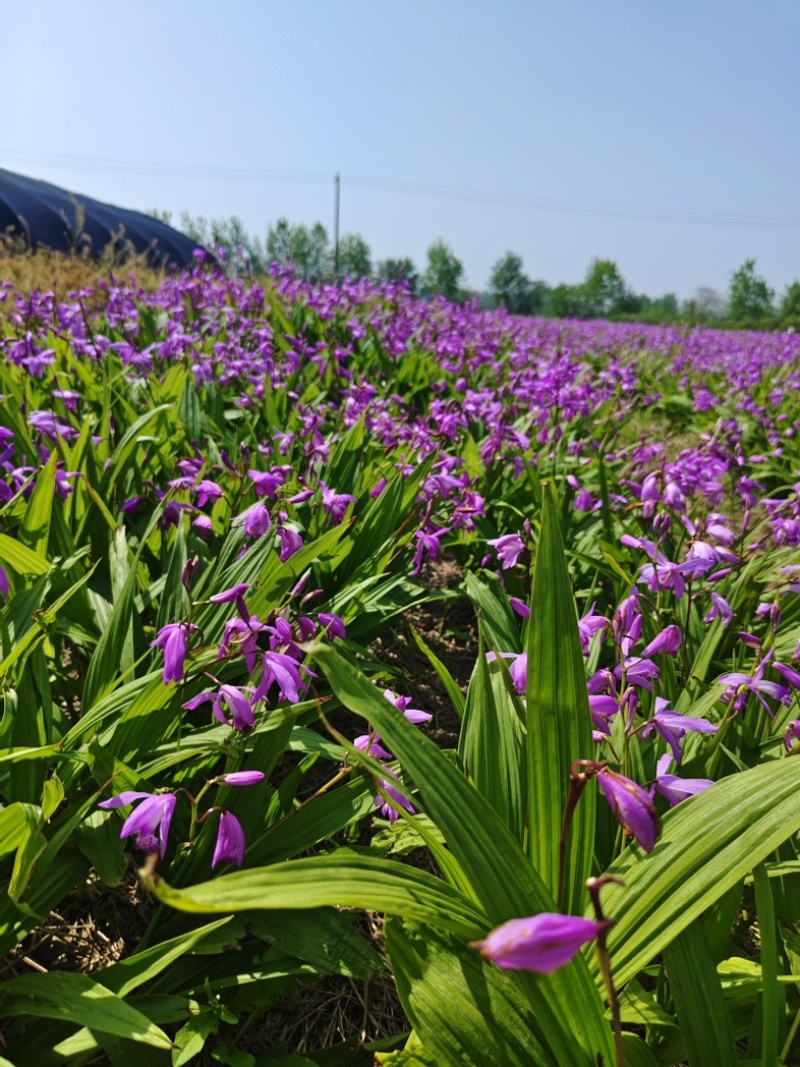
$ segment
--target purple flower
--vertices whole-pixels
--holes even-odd
[[[217,840],[211,864],[213,869],[220,861],[226,861],[234,864],[239,867],[243,865],[246,845],[243,828],[238,820],[232,813],[223,811],[220,816]]]
[[[539,973],[548,973],[568,963],[577,953],[582,945],[594,939],[600,930],[599,924],[594,920],[554,913],[542,913],[526,918],[511,920],[492,930],[484,940],[472,943],[471,947],[477,949],[484,958],[507,970],[524,970]]]
[[[288,654],[270,650],[263,653],[263,675],[254,695],[254,700],[263,699],[273,682],[277,684],[280,694],[279,699],[287,699],[294,704],[300,701],[299,690],[307,691],[307,687],[301,678],[300,673],[301,669],[309,675],[316,677],[305,665],[300,664]]]
[[[376,733],[371,734],[360,735],[355,738],[353,743],[356,748],[365,753],[378,759],[392,759],[393,755],[380,744],[380,735]]]
[[[712,786],[714,782],[708,779],[696,779],[682,778],[664,772],[671,761],[670,753],[665,753],[658,761],[655,787],[668,801],[671,807]]]
[[[579,620],[578,625],[580,639],[582,648],[584,655],[588,654],[591,640],[595,633],[604,632],[610,624],[606,617],[593,614],[594,610],[594,603],[585,617]]]
[[[251,702],[240,687],[225,684],[221,684],[218,693],[206,692],[198,695],[185,702],[182,707],[187,710],[193,710],[205,703],[213,701],[213,716],[220,722],[226,725],[230,725],[239,732],[256,724]],[[223,701],[232,718],[227,717],[223,708]]]
[[[265,776],[263,772],[255,770],[246,771],[247,770],[232,772],[221,776],[217,779],[218,783],[227,785],[238,786],[247,786],[257,784],[263,780]]]
[[[323,482],[319,482],[322,492],[322,502],[324,510],[332,519],[334,525],[340,524],[343,519],[349,504],[354,503],[356,498],[349,494],[341,494],[330,488]]]
[[[393,780],[381,779],[379,785],[391,800],[411,814],[415,814],[415,810],[411,803],[393,783],[397,781],[397,777],[387,768],[386,772]],[[375,797],[375,806],[380,807],[381,813],[392,824],[399,818],[399,814],[394,805],[380,795]]]
[[[221,488],[215,483],[207,479],[203,479],[194,487],[197,494],[197,500],[196,502],[198,507],[203,507],[209,500],[214,501],[222,497],[223,493]]]
[[[283,526],[277,530],[280,541],[280,547],[279,556],[283,563],[303,547],[303,541],[301,536],[293,530]]]
[[[680,628],[676,625],[672,624],[659,633],[642,651],[642,656],[647,657],[659,654],[665,654],[674,655],[678,650],[681,644],[682,636]]]
[[[7,573],[4,568],[0,564],[0,594],[7,597],[9,593],[9,581]]]
[[[259,502],[247,509],[238,516],[234,522],[243,522],[245,537],[256,539],[262,537],[267,531],[271,524],[271,520],[268,508],[265,504]]]
[[[488,540],[487,544],[495,548],[504,570],[514,566],[525,549],[525,545],[518,534],[508,534],[492,540]]]
[[[654,728],[666,740],[670,747],[676,762],[681,763],[681,741],[688,730],[703,733],[718,733],[718,727],[701,718],[688,716],[668,710],[668,701],[663,698],[657,697],[655,701],[655,713],[653,718],[642,731],[642,736],[647,736]]]
[[[712,602],[712,606],[703,618],[703,622],[710,622],[719,616],[722,622],[723,626],[727,626],[729,622],[733,619],[733,611],[726,599],[712,590],[710,594]]]
[[[185,660],[187,652],[186,643],[187,631],[196,631],[197,627],[192,624],[181,622],[167,624],[159,632],[155,640],[151,643],[151,647],[163,646],[164,654],[163,681],[165,685],[172,681],[180,682],[183,678]]]
[[[737,672],[726,673],[718,678],[718,682],[732,687],[722,696],[724,701],[733,700],[735,709],[740,710],[744,707],[750,693],[754,694],[770,716],[774,720],[774,713],[765,700],[765,695],[777,700],[786,705],[791,701],[791,689],[778,683],[763,679],[763,672],[769,658],[769,652],[759,665],[753,675]]]
[[[784,736],[784,744],[788,753],[791,754],[800,751],[800,747],[796,746],[795,742],[800,741],[800,720],[791,720],[788,724]]]
[[[344,638],[346,634],[344,622],[339,615],[331,613],[320,612],[317,617],[319,622],[324,628],[327,634],[331,638]]]
[[[165,855],[170,826],[177,800],[176,794],[154,794],[132,791],[126,791],[108,800],[101,802],[98,806],[105,809],[112,809],[124,806],[138,800],[142,801],[124,822],[120,834],[121,839],[136,834],[135,848],[152,852],[158,845],[161,857]]]
[[[614,816],[627,833],[631,835],[647,853],[653,850],[660,828],[659,819],[651,798],[641,786],[622,775],[603,767],[597,774],[597,780],[604,795],[611,806]]]

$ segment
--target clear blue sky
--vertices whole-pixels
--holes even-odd
[[[550,281],[579,281],[593,255],[615,259],[632,288],[655,295],[671,290],[685,297],[702,284],[725,290],[730,272],[749,256],[777,291],[800,274],[800,5],[796,0],[676,0],[671,5],[650,0],[404,0],[215,0],[103,0],[7,0],[4,9],[0,93],[4,102],[0,165],[130,208],[157,207],[213,217],[236,214],[260,237],[282,214],[295,222],[320,220],[332,229],[334,171],[342,172],[341,230],[361,232],[377,258],[408,254],[422,267],[431,241],[443,237],[463,260],[471,287],[484,287],[493,262],[508,248],[522,254],[528,274]],[[692,223],[674,217],[736,215],[736,222]],[[452,195],[458,189],[494,195],[470,199]],[[422,196],[421,185],[435,187],[444,195]]]

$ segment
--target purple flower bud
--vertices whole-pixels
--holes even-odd
[[[674,655],[678,650],[681,644],[682,638],[681,630],[678,626],[673,624],[667,627],[652,641],[646,646],[642,653],[643,658],[658,654],[665,654]]]
[[[568,963],[577,953],[582,945],[594,939],[600,930],[599,923],[590,919],[547,912],[526,918],[511,920],[492,930],[483,941],[475,942],[470,946],[479,951],[483,958],[493,962],[503,969],[531,971],[537,973],[548,973]]]
[[[234,602],[239,597],[243,595],[250,588],[249,583],[244,582],[236,585],[220,592],[209,597],[209,602],[216,604],[223,603]]]
[[[220,776],[216,781],[220,784],[235,786],[247,786],[257,784],[263,780],[265,776],[264,773],[256,770],[244,771],[233,772]]]
[[[287,527],[281,526],[277,530],[280,541],[280,546],[279,555],[282,562],[286,561],[293,555],[303,547],[303,541],[300,535]]]
[[[317,615],[320,624],[323,626],[328,636],[332,638],[344,638],[346,635],[344,623],[340,616],[330,613],[321,612]]]
[[[4,596],[8,596],[9,592],[9,581],[7,573],[4,568],[0,564],[0,593]]]
[[[237,818],[231,812],[221,812],[217,839],[212,861],[212,868],[222,861],[227,861],[241,868],[244,859],[246,844],[243,828]]]
[[[651,798],[641,786],[622,775],[603,767],[596,776],[601,789],[611,807],[615,817],[620,824],[637,842],[647,852],[652,852],[660,829],[659,819]]]
[[[172,681],[180,682],[184,674],[184,664],[187,653],[186,642],[187,631],[197,631],[197,626],[181,622],[167,624],[159,632],[155,640],[151,643],[151,647],[163,646],[164,654],[163,680],[165,685]]]
[[[195,556],[184,564],[181,575],[181,582],[187,590],[189,588],[192,578],[199,564],[199,557]]]
[[[529,618],[531,613],[527,604],[515,597],[509,597],[509,602],[512,608],[518,615],[524,619]]]

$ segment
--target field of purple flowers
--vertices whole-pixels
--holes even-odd
[[[261,284],[200,267],[151,291],[111,279],[65,296],[0,287],[0,862],[7,891],[0,898],[2,1065],[391,1065],[395,1066],[800,1064],[800,707],[800,337],[534,319],[412,298],[401,285],[312,286],[280,274]],[[457,748],[448,751],[429,737],[430,709],[411,707],[419,680],[380,660],[380,639],[395,622],[439,598],[473,607],[480,645],[467,691],[418,634],[422,660],[459,725]],[[268,1028],[276,1007],[330,976],[394,985],[407,1021],[402,1031],[293,1048]],[[56,949],[46,933],[62,915],[95,917],[111,899],[122,915],[119,950],[98,960]],[[462,575],[457,590],[432,589],[429,572],[445,559]],[[364,937],[363,910],[385,916],[379,939]]]

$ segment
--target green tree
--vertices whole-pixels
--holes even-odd
[[[464,275],[463,265],[450,248],[443,240],[439,240],[428,248],[427,257],[427,265],[422,278],[422,293],[427,296],[439,294],[453,301],[458,301],[461,296],[461,286]]]
[[[782,318],[790,318],[800,320],[800,281],[795,279],[786,289],[781,299],[780,308],[780,313]]]
[[[630,294],[615,261],[594,258],[590,263],[583,283],[581,287],[585,304],[584,314],[590,317],[603,317],[618,311],[625,311],[630,304]]]
[[[232,274],[259,273],[263,272],[267,266],[262,245],[258,238],[251,235],[247,232],[241,219],[237,215],[209,220],[203,216],[192,216],[185,210],[181,215],[180,229],[193,240],[217,255],[224,261],[227,271]]]
[[[587,316],[586,302],[582,286],[577,286],[562,283],[553,287],[549,291],[544,309],[544,314],[556,318],[579,318]]]
[[[269,227],[266,243],[266,257],[269,262],[275,262],[284,268],[293,267],[301,277],[308,280],[317,281],[330,277],[332,270],[332,254],[326,229],[319,221],[309,228],[305,224],[293,225],[284,217],[279,219],[275,225]]]
[[[389,258],[380,262],[376,269],[376,276],[379,281],[386,282],[406,282],[412,294],[416,294],[419,286],[419,276],[412,258],[406,257],[401,258]]]
[[[755,259],[747,259],[740,268],[731,274],[728,296],[728,313],[733,320],[739,322],[757,322],[773,312],[772,300],[775,294],[764,278],[758,276],[755,271]]]
[[[522,257],[509,251],[495,263],[490,276],[489,287],[495,306],[502,306],[514,314],[530,314],[532,310],[532,282],[524,272]]]
[[[340,240],[339,249],[338,274],[340,278],[350,278],[354,280],[371,275],[372,271],[371,254],[370,247],[360,234],[346,234]]]

